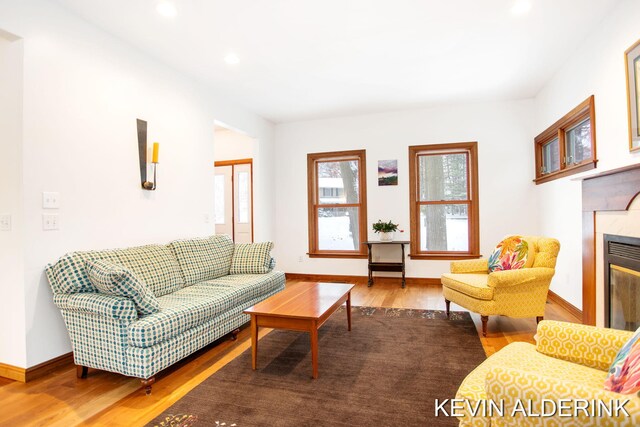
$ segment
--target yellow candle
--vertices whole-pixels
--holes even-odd
[[[155,142],[153,145],[152,163],[158,163],[159,145],[159,143]]]

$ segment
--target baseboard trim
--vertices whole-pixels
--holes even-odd
[[[570,314],[581,322],[582,322],[583,316],[582,310],[579,309],[552,291],[550,289],[548,292],[548,299],[559,306],[566,310]]]
[[[362,284],[366,284],[368,280],[368,276],[346,275],[307,274],[305,273],[285,273],[287,279],[323,282],[334,282]],[[440,278],[426,278],[406,277],[405,279],[406,285],[421,286],[441,286]],[[395,283],[400,284],[402,278],[398,277],[386,277],[374,276],[374,283]]]
[[[0,363],[0,377],[6,378],[25,383],[36,379],[42,377],[61,366],[73,364],[73,353],[71,352],[62,355],[29,368],[23,368]]]
[[[0,363],[0,377],[9,379],[21,382],[26,382],[26,369],[2,363]]]

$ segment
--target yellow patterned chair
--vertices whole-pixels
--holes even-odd
[[[635,395],[624,395],[604,390],[604,382],[609,367],[618,351],[633,334],[632,332],[554,321],[545,320],[539,323],[536,336],[537,345],[521,342],[511,343],[490,357],[469,374],[459,388],[455,398],[469,403],[464,405],[462,410],[456,412],[460,427],[516,426],[576,426],[585,427],[640,426],[640,398]],[[595,398],[607,403],[630,401],[623,407],[630,417],[620,410],[617,416],[592,417],[574,409],[585,399],[592,403]],[[516,401],[520,402],[529,414],[542,414],[544,399],[559,405],[562,399],[569,399],[570,407],[564,414],[571,413],[569,417],[560,417],[558,411],[552,416],[526,417],[519,411],[514,412]],[[503,407],[502,415],[496,410],[474,411],[470,408],[489,406],[488,401]],[[551,413],[554,404],[547,402],[546,412]]]
[[[482,259],[451,262],[449,273],[440,276],[448,315],[451,301],[471,311],[481,314],[483,335],[486,336],[488,315],[503,315],[516,318],[536,317],[538,322],[543,319],[548,290],[555,271],[556,261],[561,244],[556,239],[542,237],[522,236],[533,248],[534,261],[531,267],[514,270],[496,271],[488,274],[488,259]]]

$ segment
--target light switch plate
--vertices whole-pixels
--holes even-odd
[[[0,231],[11,231],[12,226],[11,223],[12,223],[11,219],[12,219],[10,214],[4,214],[0,215]]]
[[[42,207],[45,209],[56,209],[60,208],[60,193],[56,192],[43,192],[42,194],[43,198],[42,203]]]
[[[57,214],[44,214],[42,215],[43,225],[43,230],[48,231],[60,230],[59,229],[59,215]]]

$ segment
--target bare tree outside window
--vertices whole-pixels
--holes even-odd
[[[475,248],[477,240],[477,202],[474,198],[470,185],[476,182],[469,177],[475,173],[475,168],[470,169],[470,165],[475,163],[475,143],[460,143],[429,146],[410,147],[411,191],[411,208],[413,219],[412,224],[412,254],[431,253],[437,254],[477,252]],[[414,242],[414,235],[419,241]]]

